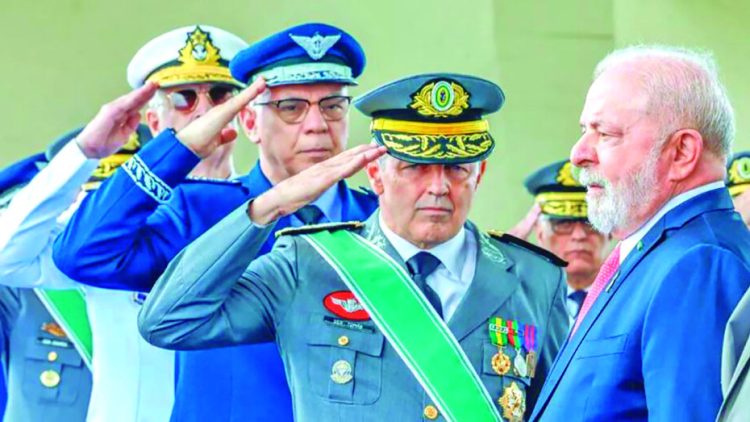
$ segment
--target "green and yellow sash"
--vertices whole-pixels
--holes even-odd
[[[85,297],[81,289],[59,290],[40,289],[38,288],[33,290],[41,302],[57,323],[61,326],[89,369],[92,367],[92,334],[87,311]]]
[[[301,236],[332,266],[344,283],[348,286],[447,420],[461,422],[499,421],[501,418],[491,398],[461,347],[456,339],[402,267],[382,250],[359,235],[343,230],[333,232],[323,231]]]

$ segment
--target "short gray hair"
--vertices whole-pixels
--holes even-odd
[[[609,69],[624,64],[638,63],[636,75],[641,81],[649,99],[648,112],[667,119],[664,136],[681,128],[691,128],[697,130],[703,137],[706,149],[719,157],[727,158],[731,153],[735,132],[734,112],[725,88],[718,78],[717,65],[711,53],[678,47],[659,45],[636,45],[613,51],[598,64],[594,72],[594,80]]]

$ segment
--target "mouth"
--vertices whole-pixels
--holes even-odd
[[[452,209],[445,208],[441,207],[421,207],[416,210],[424,214],[431,215],[448,215],[452,213]]]
[[[300,154],[312,157],[329,157],[331,153],[330,150],[323,148],[309,148],[311,149],[306,149],[301,151]]]
[[[575,258],[589,258],[592,256],[591,252],[584,250],[572,250],[574,251],[569,251],[564,254],[566,259]]]

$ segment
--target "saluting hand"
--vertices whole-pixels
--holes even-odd
[[[205,158],[213,153],[218,147],[234,140],[237,132],[227,126],[237,114],[267,88],[263,78],[258,78],[255,82],[227,101],[210,109],[206,114],[193,121],[177,133],[177,138],[192,151],[201,158]]]
[[[369,144],[354,147],[324,161],[314,165],[294,176],[283,181],[251,202],[247,211],[248,215],[253,222],[263,225],[269,224],[279,218],[293,213],[304,206],[313,201],[329,188],[345,178],[349,177],[383,155],[386,151],[385,147]]]
[[[536,202],[530,209],[521,221],[520,221],[511,229],[507,232],[512,235],[521,239],[527,240],[538,219],[541,212],[541,207]]]
[[[86,126],[80,134],[76,137],[76,141],[86,157],[91,158],[101,158],[111,155],[121,148],[137,128],[141,118],[140,109],[151,99],[158,88],[157,83],[149,82],[143,86],[128,93],[103,106],[97,114]]]

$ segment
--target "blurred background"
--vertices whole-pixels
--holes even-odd
[[[636,43],[665,43],[709,50],[715,55],[736,112],[738,129],[735,150],[750,148],[750,139],[745,135],[750,128],[750,28],[750,0],[462,0],[401,1],[285,0],[160,1],[149,0],[0,0],[0,35],[5,43],[1,54],[2,134],[0,138],[0,167],[41,150],[57,136],[90,120],[102,105],[128,90],[124,69],[135,52],[150,39],[166,31],[189,24],[204,23],[220,27],[251,41],[301,22],[320,21],[340,26],[357,37],[367,52],[368,64],[354,95],[360,94],[382,83],[414,73],[449,71],[478,75],[497,82],[506,92],[507,102],[501,111],[490,118],[491,130],[498,143],[471,217],[482,227],[505,230],[516,224],[532,203],[521,183],[525,176],[539,167],[567,156],[579,133],[578,118],[595,64],[612,49]],[[369,142],[368,120],[353,109],[351,117],[350,145]],[[241,135],[235,159],[238,171],[247,172],[257,157],[256,149]],[[351,185],[366,184],[366,178],[357,174]]]

